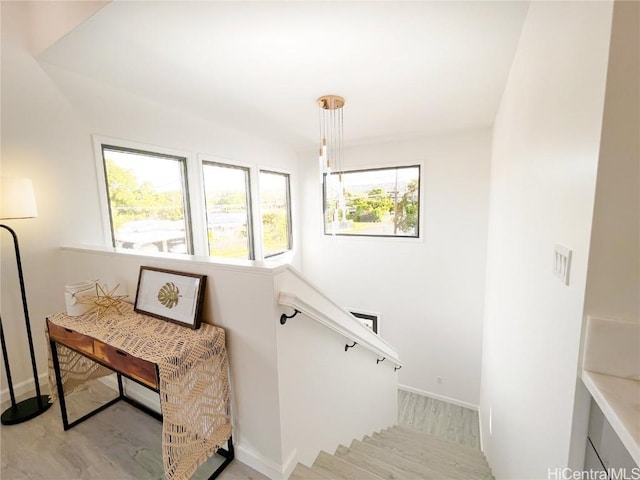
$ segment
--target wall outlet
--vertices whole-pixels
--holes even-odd
[[[556,244],[554,250],[553,272],[565,285],[569,285],[569,278],[572,250],[560,244]]]
[[[437,377],[437,384],[442,384],[443,382],[443,378],[441,377]]]

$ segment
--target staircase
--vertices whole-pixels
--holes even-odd
[[[339,479],[362,480],[392,479],[403,480],[440,480],[444,479],[467,480],[493,480],[491,470],[482,452],[478,449],[453,442],[403,426],[396,426],[365,437],[362,441],[354,440],[349,448],[340,445],[332,456],[324,451],[320,453],[311,467],[298,464],[289,480],[316,480]]]

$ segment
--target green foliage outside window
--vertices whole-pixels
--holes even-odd
[[[394,216],[394,223],[396,228],[404,232],[415,231],[418,221],[418,180],[413,180],[408,183],[406,191],[398,203],[398,207]]]
[[[182,195],[180,191],[170,191],[160,192],[149,182],[139,182],[132,170],[118,166],[112,160],[107,160],[106,165],[112,214],[113,226],[116,231],[127,222],[139,220],[180,220],[184,218],[182,202]]]
[[[347,194],[346,202],[347,208],[347,219],[357,222],[380,222],[386,214],[393,210],[393,202],[385,189],[381,188],[376,188],[369,191],[366,197],[357,197],[353,194]]]
[[[102,154],[108,199],[113,245],[118,248],[156,252],[193,253],[188,197],[189,193],[186,182],[187,157],[135,148],[102,144]],[[251,194],[249,168],[215,161],[202,161],[202,171],[204,184],[206,224],[199,218],[192,219],[196,228],[205,228],[209,246],[209,255],[219,257],[253,259],[255,242],[251,217]],[[262,252],[264,257],[274,256],[291,249],[290,187],[288,174],[260,170],[259,210],[262,214]]]
[[[288,249],[288,224],[286,211],[280,210],[265,213],[262,215],[263,225],[264,250],[268,252],[280,251]]]
[[[408,166],[343,172],[326,177],[324,182],[325,194],[324,217],[326,234],[353,235],[418,237],[419,220],[420,172],[419,166]],[[338,198],[341,187],[344,192],[344,199]],[[338,185],[338,174],[342,180],[342,186]],[[341,204],[345,208],[343,213]]]
[[[265,257],[275,255],[286,251],[291,248],[290,239],[290,227],[289,186],[289,176],[278,172],[260,171],[260,202],[262,215],[263,245],[263,253]]]

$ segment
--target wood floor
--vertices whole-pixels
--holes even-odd
[[[66,432],[63,432],[59,403],[54,404],[48,411],[36,418],[18,425],[0,427],[0,452],[1,462],[0,479],[5,480],[90,480],[164,480],[161,447],[161,422],[153,418],[124,402],[118,403]],[[113,390],[94,380],[67,397],[67,406],[70,419],[77,418],[115,396]],[[218,478],[222,480],[268,480],[265,476],[238,461],[234,460]],[[223,460],[217,454],[198,469],[193,480],[206,479]]]
[[[0,427],[0,479],[5,480],[89,480],[162,480],[161,423],[124,402],[120,402],[69,431],[63,432],[58,402],[41,416],[22,424]],[[438,479],[448,478],[464,480],[491,479],[491,473],[479,449],[478,412],[399,390],[399,426],[353,441],[349,447],[340,446],[332,456],[322,451],[312,467],[298,466],[290,480],[363,479]],[[73,419],[114,397],[113,390],[94,380],[67,397],[69,416]],[[221,476],[219,480],[264,480],[265,476],[234,459]],[[223,460],[215,455],[195,473],[194,480],[206,479]]]
[[[479,419],[477,411],[403,390],[398,390],[398,423],[439,437],[446,440],[480,449]]]

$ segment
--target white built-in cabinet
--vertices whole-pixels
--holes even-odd
[[[634,472],[640,472],[640,468],[634,461],[626,448],[612,427],[595,401],[592,398],[589,424],[587,446],[585,462],[585,470],[600,471],[608,471],[624,469],[629,478],[637,478],[632,476]]]

